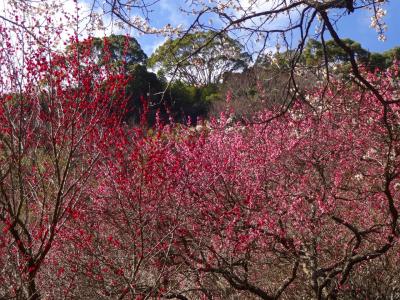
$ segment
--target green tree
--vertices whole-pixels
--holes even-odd
[[[384,61],[382,65],[377,65],[378,68],[387,68],[391,66],[395,61],[399,61],[400,59],[400,47],[395,47],[393,48],[388,50],[382,53],[382,55],[384,59]]]
[[[387,68],[390,63],[387,58],[383,53],[371,53],[369,57],[369,60],[368,65],[370,69],[376,69],[374,68],[383,69]]]
[[[164,85],[162,81],[158,79],[157,74],[147,71],[147,62],[148,58],[135,38],[122,35],[111,35],[103,38],[94,38],[85,40],[77,44],[73,44],[67,47],[67,51],[73,53],[72,50],[77,47],[80,51],[87,51],[88,48],[91,54],[95,59],[99,65],[106,65],[118,68],[123,67],[126,73],[131,78],[126,87],[126,92],[128,97],[127,110],[125,120],[131,122],[138,123],[140,115],[143,111],[143,101],[148,102],[150,110],[148,115],[150,124],[154,118],[155,111],[160,106],[154,105],[160,101],[160,97],[159,93],[164,90]]]
[[[161,93],[164,89],[164,83],[158,78],[156,74],[147,70],[146,66],[138,64],[133,64],[128,67],[128,72],[132,79],[129,82],[127,86],[127,92],[129,99],[127,106],[128,110],[126,115],[126,119],[133,123],[137,123],[143,110],[143,101],[148,102],[149,108],[148,114],[149,124],[153,123],[156,110],[163,108],[161,101]]]
[[[171,112],[177,121],[186,121],[189,116],[192,122],[194,122],[199,118],[203,118],[207,117],[211,105],[215,100],[215,98],[219,98],[219,86],[216,84],[210,84],[206,86],[201,86],[201,87],[190,85],[181,81],[174,81],[168,91],[167,97]]]
[[[76,48],[79,52],[90,50],[91,54],[95,59],[99,65],[107,64],[115,67],[119,67],[123,66],[127,72],[132,67],[130,66],[137,64],[146,65],[148,57],[147,56],[142,49],[138,41],[133,37],[122,35],[113,35],[115,34],[102,38],[97,37],[88,39],[72,44],[67,47],[67,52],[74,53]]]
[[[250,55],[244,51],[243,46],[237,41],[225,34],[217,34],[212,31],[187,34],[181,38],[168,40],[156,50],[149,60],[149,66],[159,70],[168,77],[176,79],[183,82],[197,86],[221,83],[223,76],[226,72],[240,71],[246,69],[251,59]]]
[[[325,50],[322,43],[311,38],[306,44],[301,61],[308,67],[316,67],[323,66],[326,58],[330,64],[334,64],[341,71],[350,71],[350,58],[344,50],[336,44],[334,40],[330,40],[325,43]],[[352,50],[359,64],[367,66],[370,70],[374,70],[375,68],[382,69],[386,69],[392,65],[394,61],[400,59],[400,47],[395,47],[382,53],[374,52],[370,52],[362,47],[361,44],[350,39],[343,39],[342,41]]]
[[[341,64],[345,64],[345,65],[350,63],[350,58],[348,54],[343,48],[337,45],[334,40],[330,40],[325,43],[325,49],[322,43],[314,39],[310,39],[307,43],[303,53],[303,59],[304,63],[308,66],[315,66],[324,65],[326,57],[329,63],[332,63],[337,65]],[[362,47],[360,43],[350,39],[341,39],[353,52],[355,56],[359,63],[363,64],[367,63],[370,53]]]
[[[139,64],[146,65],[147,61],[147,56],[142,49],[138,41],[133,37],[122,35],[114,35],[114,34],[104,38],[94,38],[92,48],[93,53],[99,57],[99,62],[104,63],[108,58],[110,62],[120,64],[124,63],[128,66],[135,64]]]

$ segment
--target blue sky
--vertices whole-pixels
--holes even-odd
[[[358,10],[356,13],[343,17],[337,25],[338,32],[342,38],[350,38],[359,42],[366,49],[373,52],[381,52],[389,49],[395,46],[400,46],[400,1],[396,0],[392,0],[383,7],[387,12],[385,19],[388,29],[386,33],[387,40],[384,42],[378,40],[378,36],[374,29],[370,27],[370,21],[371,13],[366,10]],[[150,23],[155,27],[161,27],[167,24],[175,26],[180,24],[186,27],[191,24],[193,17],[185,15],[178,9],[186,2],[182,0],[160,0],[158,4],[153,7],[153,11],[150,15]],[[149,55],[165,40],[165,36],[139,35],[132,31],[129,33],[137,38],[145,52]]]

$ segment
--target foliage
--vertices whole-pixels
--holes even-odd
[[[150,102],[152,111],[151,116],[149,114],[148,116],[150,124],[154,124],[154,120],[155,110],[163,108],[161,98],[164,87],[164,83],[158,79],[157,75],[148,71],[146,67],[138,64],[128,66],[128,73],[131,79],[127,84],[126,89],[128,98],[126,119],[137,124],[139,123],[140,117],[143,112],[143,101],[145,100]]]
[[[140,118],[144,111],[143,106],[144,101],[147,102],[146,114],[148,126],[154,126],[157,112],[163,120],[168,120],[170,114],[177,120],[186,122],[188,116],[195,122],[198,117],[203,117],[207,116],[209,105],[208,97],[217,92],[217,88],[215,84],[209,84],[208,86],[198,87],[181,82],[175,82],[166,90],[167,84],[162,76],[158,76],[147,69],[147,57],[135,39],[131,37],[111,35],[102,39],[100,38],[91,38],[78,43],[77,47],[73,44],[68,46],[67,53],[74,49],[91,49],[91,55],[94,61],[100,66],[106,65],[110,68],[123,68],[125,73],[129,76],[130,80],[126,86],[126,93],[128,98],[127,105],[127,111],[125,115],[125,121],[131,124],[140,124]]]
[[[330,63],[338,68],[350,70],[350,58],[348,54],[332,40],[327,41],[325,44],[325,51],[322,43],[311,38],[304,49],[303,58],[305,65],[311,67],[315,67],[322,66],[326,57]],[[360,44],[350,39],[343,39],[342,41],[352,50],[359,64],[369,67],[372,71],[376,68],[383,70],[389,68],[394,62],[400,58],[400,54],[398,46],[382,53],[372,53],[362,48]]]
[[[199,118],[206,118],[208,114],[211,103],[215,101],[215,97],[219,97],[217,86],[211,84],[207,86],[199,87],[186,84],[180,81],[176,81],[171,86],[169,91],[167,91],[167,97],[170,98],[170,103],[171,113],[173,113],[175,120],[186,122],[188,117],[194,122]]]
[[[245,69],[252,58],[244,51],[242,45],[237,41],[225,34],[218,35],[212,31],[186,34],[181,38],[168,40],[156,50],[149,60],[149,66],[155,68],[159,69],[167,76],[196,86],[200,86],[220,83],[225,72],[239,71]]]
[[[314,39],[310,39],[307,44],[304,51],[304,57],[306,65],[322,65],[325,59],[324,54],[325,56],[323,45],[322,43]],[[338,65],[338,64],[349,63],[350,59],[347,53],[340,47],[336,44],[334,40],[330,40],[326,42],[325,47],[326,54],[330,63]],[[363,49],[360,44],[350,39],[343,39],[342,41],[353,51],[358,61],[362,64],[367,62],[369,54],[369,52]]]
[[[392,63],[394,63],[400,60],[400,49],[399,47],[395,47],[393,48],[388,50],[382,53],[371,53],[368,65],[373,71],[376,68],[383,70],[388,68],[394,64]]]
[[[142,49],[139,43],[134,37],[121,35],[116,35],[112,34],[112,35],[102,38],[95,37],[72,44],[67,47],[67,52],[72,50],[72,53],[82,51],[86,51],[89,46],[91,50],[91,55],[96,62],[100,65],[105,65],[107,64],[112,65],[117,68],[124,67],[128,68],[133,65],[137,64],[146,65],[147,61],[147,56]]]

